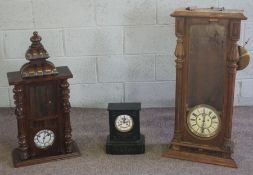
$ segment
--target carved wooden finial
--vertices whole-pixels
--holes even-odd
[[[30,39],[30,40],[32,43],[31,45],[26,52],[25,56],[27,60],[31,61],[30,62],[23,65],[20,71],[21,73],[22,78],[35,77],[43,76],[48,75],[54,75],[58,73],[53,63],[45,60],[49,58],[49,55],[47,51],[46,51],[44,47],[41,43],[42,38],[37,34],[39,33],[35,31]]]
[[[47,51],[46,51],[41,43],[42,38],[37,34],[39,33],[35,31],[34,33],[33,31],[33,35],[30,39],[30,40],[32,43],[28,50],[27,51],[25,56],[27,60],[31,61],[34,60],[41,59],[45,59],[49,58],[49,55]]]

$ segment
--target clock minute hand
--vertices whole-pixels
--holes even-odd
[[[203,118],[202,123],[201,131],[203,134],[204,130],[205,118],[205,116],[206,115],[202,114]]]
[[[46,136],[44,136],[43,139],[43,143],[44,143]]]
[[[125,116],[124,115],[123,122],[124,123],[127,123],[125,122],[126,120]]]

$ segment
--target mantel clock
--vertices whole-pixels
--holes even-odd
[[[106,153],[111,154],[116,154],[118,155],[123,154],[141,154],[145,152],[145,137],[140,132],[140,124],[139,115],[140,117],[141,104],[139,103],[109,103],[108,106],[109,116],[109,120],[110,134],[107,138],[106,147]]]
[[[245,52],[245,49],[237,45],[240,35],[240,30],[241,20],[247,20],[242,11],[236,10],[227,10],[223,8],[189,8],[181,8],[172,13],[170,16],[175,17],[177,44],[175,52],[176,60],[176,100],[174,137],[165,156],[173,158],[183,159],[232,167],[236,167],[236,163],[231,157],[233,146],[231,139],[232,121],[235,83],[236,71],[244,68],[248,65],[249,58]],[[240,55],[243,50],[244,56],[240,58]]]
[[[49,56],[41,43],[41,38],[36,31],[30,39],[32,43],[26,53],[26,59],[30,61],[23,65],[20,71],[7,73],[9,84],[14,86],[13,90],[15,103],[16,106],[15,113],[17,117],[18,133],[18,139],[19,147],[13,150],[12,156],[15,167],[23,166],[55,160],[79,156],[80,153],[76,144],[71,137],[70,113],[69,92],[69,84],[66,80],[73,77],[68,67],[55,67],[54,64],[46,60]]]

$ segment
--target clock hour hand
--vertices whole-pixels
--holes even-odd
[[[37,138],[38,142],[42,143],[41,136],[42,135],[38,135]],[[43,139],[43,138],[42,137],[42,139]]]

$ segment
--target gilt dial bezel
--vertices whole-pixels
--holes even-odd
[[[197,105],[192,108],[189,109],[187,113],[187,121],[186,125],[187,123],[187,128],[190,134],[195,137],[199,139],[205,140],[209,140],[212,139],[217,136],[221,129],[221,119],[220,117],[221,113],[219,112],[213,107],[209,105],[203,104],[199,104],[201,105]],[[213,132],[209,134],[201,134],[194,130],[191,126],[190,121],[190,117],[193,112],[194,111],[199,108],[204,108],[202,107],[207,108],[213,112],[217,117],[218,121],[218,124],[217,129]]]

